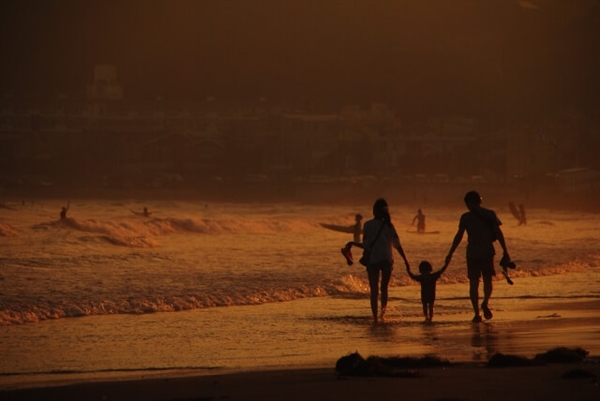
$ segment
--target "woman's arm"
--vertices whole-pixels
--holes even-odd
[[[398,252],[404,261],[405,265],[409,268],[409,263],[407,259],[399,238],[394,226],[392,225],[391,227],[393,231],[392,236],[393,246]]]
[[[354,246],[364,249],[364,244],[359,242],[351,241],[346,244],[346,248],[350,249],[353,245]]]

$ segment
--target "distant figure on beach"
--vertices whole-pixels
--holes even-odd
[[[474,314],[473,322],[482,322],[479,306],[479,287],[480,277],[483,278],[484,299],[481,305],[485,319],[491,319],[493,315],[488,305],[493,290],[492,279],[495,274],[494,263],[495,248],[493,243],[497,240],[501,245],[505,259],[510,260],[502,231],[500,228],[501,222],[494,211],[481,207],[481,197],[477,191],[468,191],[464,197],[464,201],[469,211],[460,216],[459,226],[446,259],[446,264],[450,263],[453,254],[460,243],[466,230],[468,237],[468,241],[466,253],[470,298]]]
[[[421,287],[421,300],[423,308],[423,313],[425,318],[425,322],[431,322],[433,317],[434,308],[434,304],[436,296],[436,283],[448,266],[447,262],[438,272],[433,273],[432,265],[427,261],[422,261],[419,265],[419,275],[416,275],[411,272],[409,267],[407,264],[407,273],[412,279],[420,283]]]
[[[425,231],[425,222],[426,216],[423,214],[421,209],[418,209],[417,213],[414,217],[411,225],[414,225],[416,221],[417,223],[417,232],[421,233]]]
[[[520,204],[519,207],[519,211],[520,221],[519,225],[526,225],[527,220],[526,219],[526,214],[525,209],[523,204]]]
[[[60,220],[62,220],[66,219],[68,210],[69,210],[69,204],[65,207],[64,205],[62,208],[60,212]]]
[[[354,242],[361,242],[362,228],[362,224],[363,216],[360,214],[356,214],[355,217],[355,223],[353,227],[353,234]]]
[[[521,223],[521,217],[520,212],[514,202],[509,202],[509,209],[514,218],[519,222],[519,226]]]
[[[368,256],[366,268],[370,287],[370,304],[374,323],[384,322],[388,300],[388,287],[394,263],[392,248],[396,249],[404,261],[405,265],[409,268],[409,263],[406,257],[395,228],[391,221],[388,205],[385,199],[379,197],[373,205],[373,219],[366,221],[363,228],[363,242],[349,241],[342,250],[342,254],[346,257],[348,264],[352,264],[352,258],[350,250],[353,245],[364,249]],[[378,305],[379,291],[381,291],[381,311],[378,318]]]

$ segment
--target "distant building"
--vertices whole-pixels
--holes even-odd
[[[96,65],[94,69],[94,80],[93,84],[88,85],[86,93],[88,100],[121,100],[123,97],[123,92],[122,88],[117,81],[117,71],[116,66],[105,64],[103,65]]]
[[[564,194],[572,194],[591,195],[600,193],[600,172],[598,171],[587,168],[570,168],[558,172],[556,176],[560,191]]]

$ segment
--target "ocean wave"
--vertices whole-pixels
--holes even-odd
[[[8,224],[0,223],[0,237],[15,237],[19,235],[15,229],[10,225]]]
[[[157,218],[144,223],[147,229],[154,235],[164,235],[176,232],[189,232],[214,235],[223,234],[271,233],[290,232],[302,232],[314,230],[318,227],[316,224],[307,222],[306,220],[284,219],[231,219],[224,218],[220,219],[214,219],[202,218],[198,219],[190,218]]]
[[[207,308],[252,305],[292,301],[305,298],[336,296],[367,299],[369,291],[367,281],[361,271],[354,274],[344,274],[330,281],[316,285],[303,284],[280,289],[246,290],[241,289],[236,293],[225,289],[204,293],[192,292],[185,294],[138,297],[133,297],[126,299],[107,299],[99,301],[85,301],[72,299],[59,301],[37,299],[35,304],[13,303],[9,306],[5,303],[0,311],[0,326],[35,323],[47,320],[88,316],[119,314],[148,314],[162,312],[174,312]],[[515,279],[527,277],[547,276],[581,271],[584,265],[575,263],[551,271],[547,270],[543,272],[523,270],[515,270],[511,276]],[[600,293],[588,292],[584,294],[516,294],[510,299],[567,299],[600,298]],[[462,283],[468,283],[465,272],[455,272],[441,277],[439,285]],[[403,275],[395,275],[391,283],[391,287],[415,286],[414,282]],[[448,300],[466,299],[465,294],[442,298]],[[498,275],[497,280],[504,280]]]
[[[135,238],[151,236],[159,237],[176,233],[192,233],[216,235],[225,234],[270,233],[293,232],[305,232],[315,230],[319,227],[316,223],[308,222],[303,219],[255,219],[225,218],[219,219],[197,218],[155,218],[142,221],[123,219],[116,219],[101,221],[93,219],[83,220],[78,220],[74,218],[67,218],[63,220],[39,223],[32,226],[33,230],[43,230],[64,228],[91,233],[102,234],[115,240],[118,245],[122,245],[120,239]],[[8,233],[14,231],[10,226],[3,223],[0,227],[0,235],[4,232]]]
[[[312,297],[319,297],[368,291],[364,281],[351,275],[349,275],[324,285],[300,285],[296,287],[276,290],[244,291],[233,293],[223,290],[210,293],[192,293],[185,295],[177,295],[154,297],[141,297],[122,300],[85,301],[76,300],[64,301],[59,303],[40,300],[34,305],[15,305],[11,308],[0,309],[0,325],[9,325],[40,322],[46,320],[87,316],[117,314],[145,314],[161,312],[172,312],[217,307],[255,305],[277,302],[283,302]]]

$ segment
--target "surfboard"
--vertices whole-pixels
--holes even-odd
[[[344,226],[331,224],[323,223],[319,223],[321,226],[327,229],[339,232],[348,233],[354,233],[354,226]],[[362,229],[361,232],[362,234]]]
[[[148,217],[152,214],[152,212],[148,212],[146,215],[144,212],[140,212],[132,210],[129,210],[134,214],[139,216],[143,216]]]
[[[520,222],[521,222],[521,216],[519,211],[513,202],[509,202],[509,208],[513,216]]]
[[[427,231],[421,232],[408,230],[405,232],[413,234],[440,234],[440,231]]]

